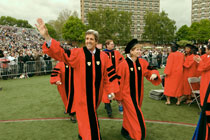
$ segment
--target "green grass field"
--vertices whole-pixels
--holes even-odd
[[[0,86],[4,88],[0,93],[0,120],[34,119],[43,118],[57,118],[68,117],[68,115],[64,114],[64,108],[60,97],[57,91],[57,87],[49,84],[50,75],[38,76],[26,79],[6,80],[0,80]],[[0,140],[73,140],[77,140],[78,131],[77,124],[73,124],[68,120],[38,120],[36,121],[10,122],[4,122],[0,121]],[[175,104],[176,100],[170,105],[165,105],[165,100],[157,101],[149,98],[149,91],[153,89],[161,89],[161,86],[153,86],[152,84],[145,80],[145,84],[144,99],[142,107],[142,111],[144,115],[145,120],[150,120],[167,121],[185,123],[196,124],[200,115],[198,115],[199,110],[195,103],[190,106],[185,105],[177,106]],[[171,124],[165,124],[146,122],[147,135],[146,140],[190,140],[194,134],[195,127]],[[120,134],[120,130],[122,125],[122,121],[110,120],[100,120],[100,128],[103,140],[125,140]],[[112,102],[114,118],[123,118],[118,112],[118,108],[116,102]],[[98,114],[99,118],[103,117],[107,117],[103,104],[101,104],[98,110]]]

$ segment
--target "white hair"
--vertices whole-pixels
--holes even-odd
[[[85,36],[89,34],[93,34],[95,38],[95,39],[97,43],[99,39],[99,35],[98,31],[92,30],[94,29],[88,29],[90,30],[86,31]]]

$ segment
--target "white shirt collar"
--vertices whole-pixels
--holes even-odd
[[[130,54],[127,54],[127,56],[133,63],[133,59],[132,61]]]
[[[92,55],[94,55],[96,52],[96,47],[92,52],[89,50]]]

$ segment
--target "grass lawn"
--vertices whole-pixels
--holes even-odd
[[[4,88],[0,93],[0,120],[34,119],[41,118],[56,118],[67,117],[69,116],[64,114],[64,108],[60,97],[55,86],[49,84],[50,75],[46,75],[44,76],[38,76],[26,79],[6,80],[0,80],[0,86]],[[72,140],[77,140],[78,131],[77,124],[73,124],[68,120],[46,120],[44,121],[11,122],[0,122],[0,140],[49,140],[47,139],[56,140],[61,140],[65,139]],[[153,89],[161,89],[161,86],[154,86],[145,79],[145,85],[144,98],[142,108],[145,120],[151,120],[168,121],[184,123],[196,124],[200,115],[198,115],[199,110],[195,103],[190,106],[185,105],[177,106],[175,104],[176,100],[172,101],[172,105],[165,105],[165,100],[157,101],[149,98],[149,91]],[[147,135],[146,140],[187,140],[191,139],[195,129],[195,127],[183,126],[181,125],[165,124],[146,122]],[[100,120],[101,133],[103,140],[124,140],[120,134],[120,130],[122,125],[122,121],[110,120]],[[112,102],[114,118],[123,118],[118,112],[118,108],[116,102]],[[99,117],[107,117],[103,104],[101,104],[98,110]],[[164,70],[160,70],[161,74]]]

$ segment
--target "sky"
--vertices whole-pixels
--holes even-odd
[[[58,16],[59,12],[60,12],[64,9],[67,9],[72,11],[76,11],[80,14],[80,0],[0,0],[0,16],[9,16],[13,17],[17,19],[21,19],[28,20],[31,25],[34,26],[36,22],[36,19],[40,17],[46,22],[50,20],[56,20]],[[160,0],[160,11],[164,10],[168,14],[169,18],[176,21],[176,24],[177,28],[178,28],[185,24],[189,26],[191,25],[191,0]]]

